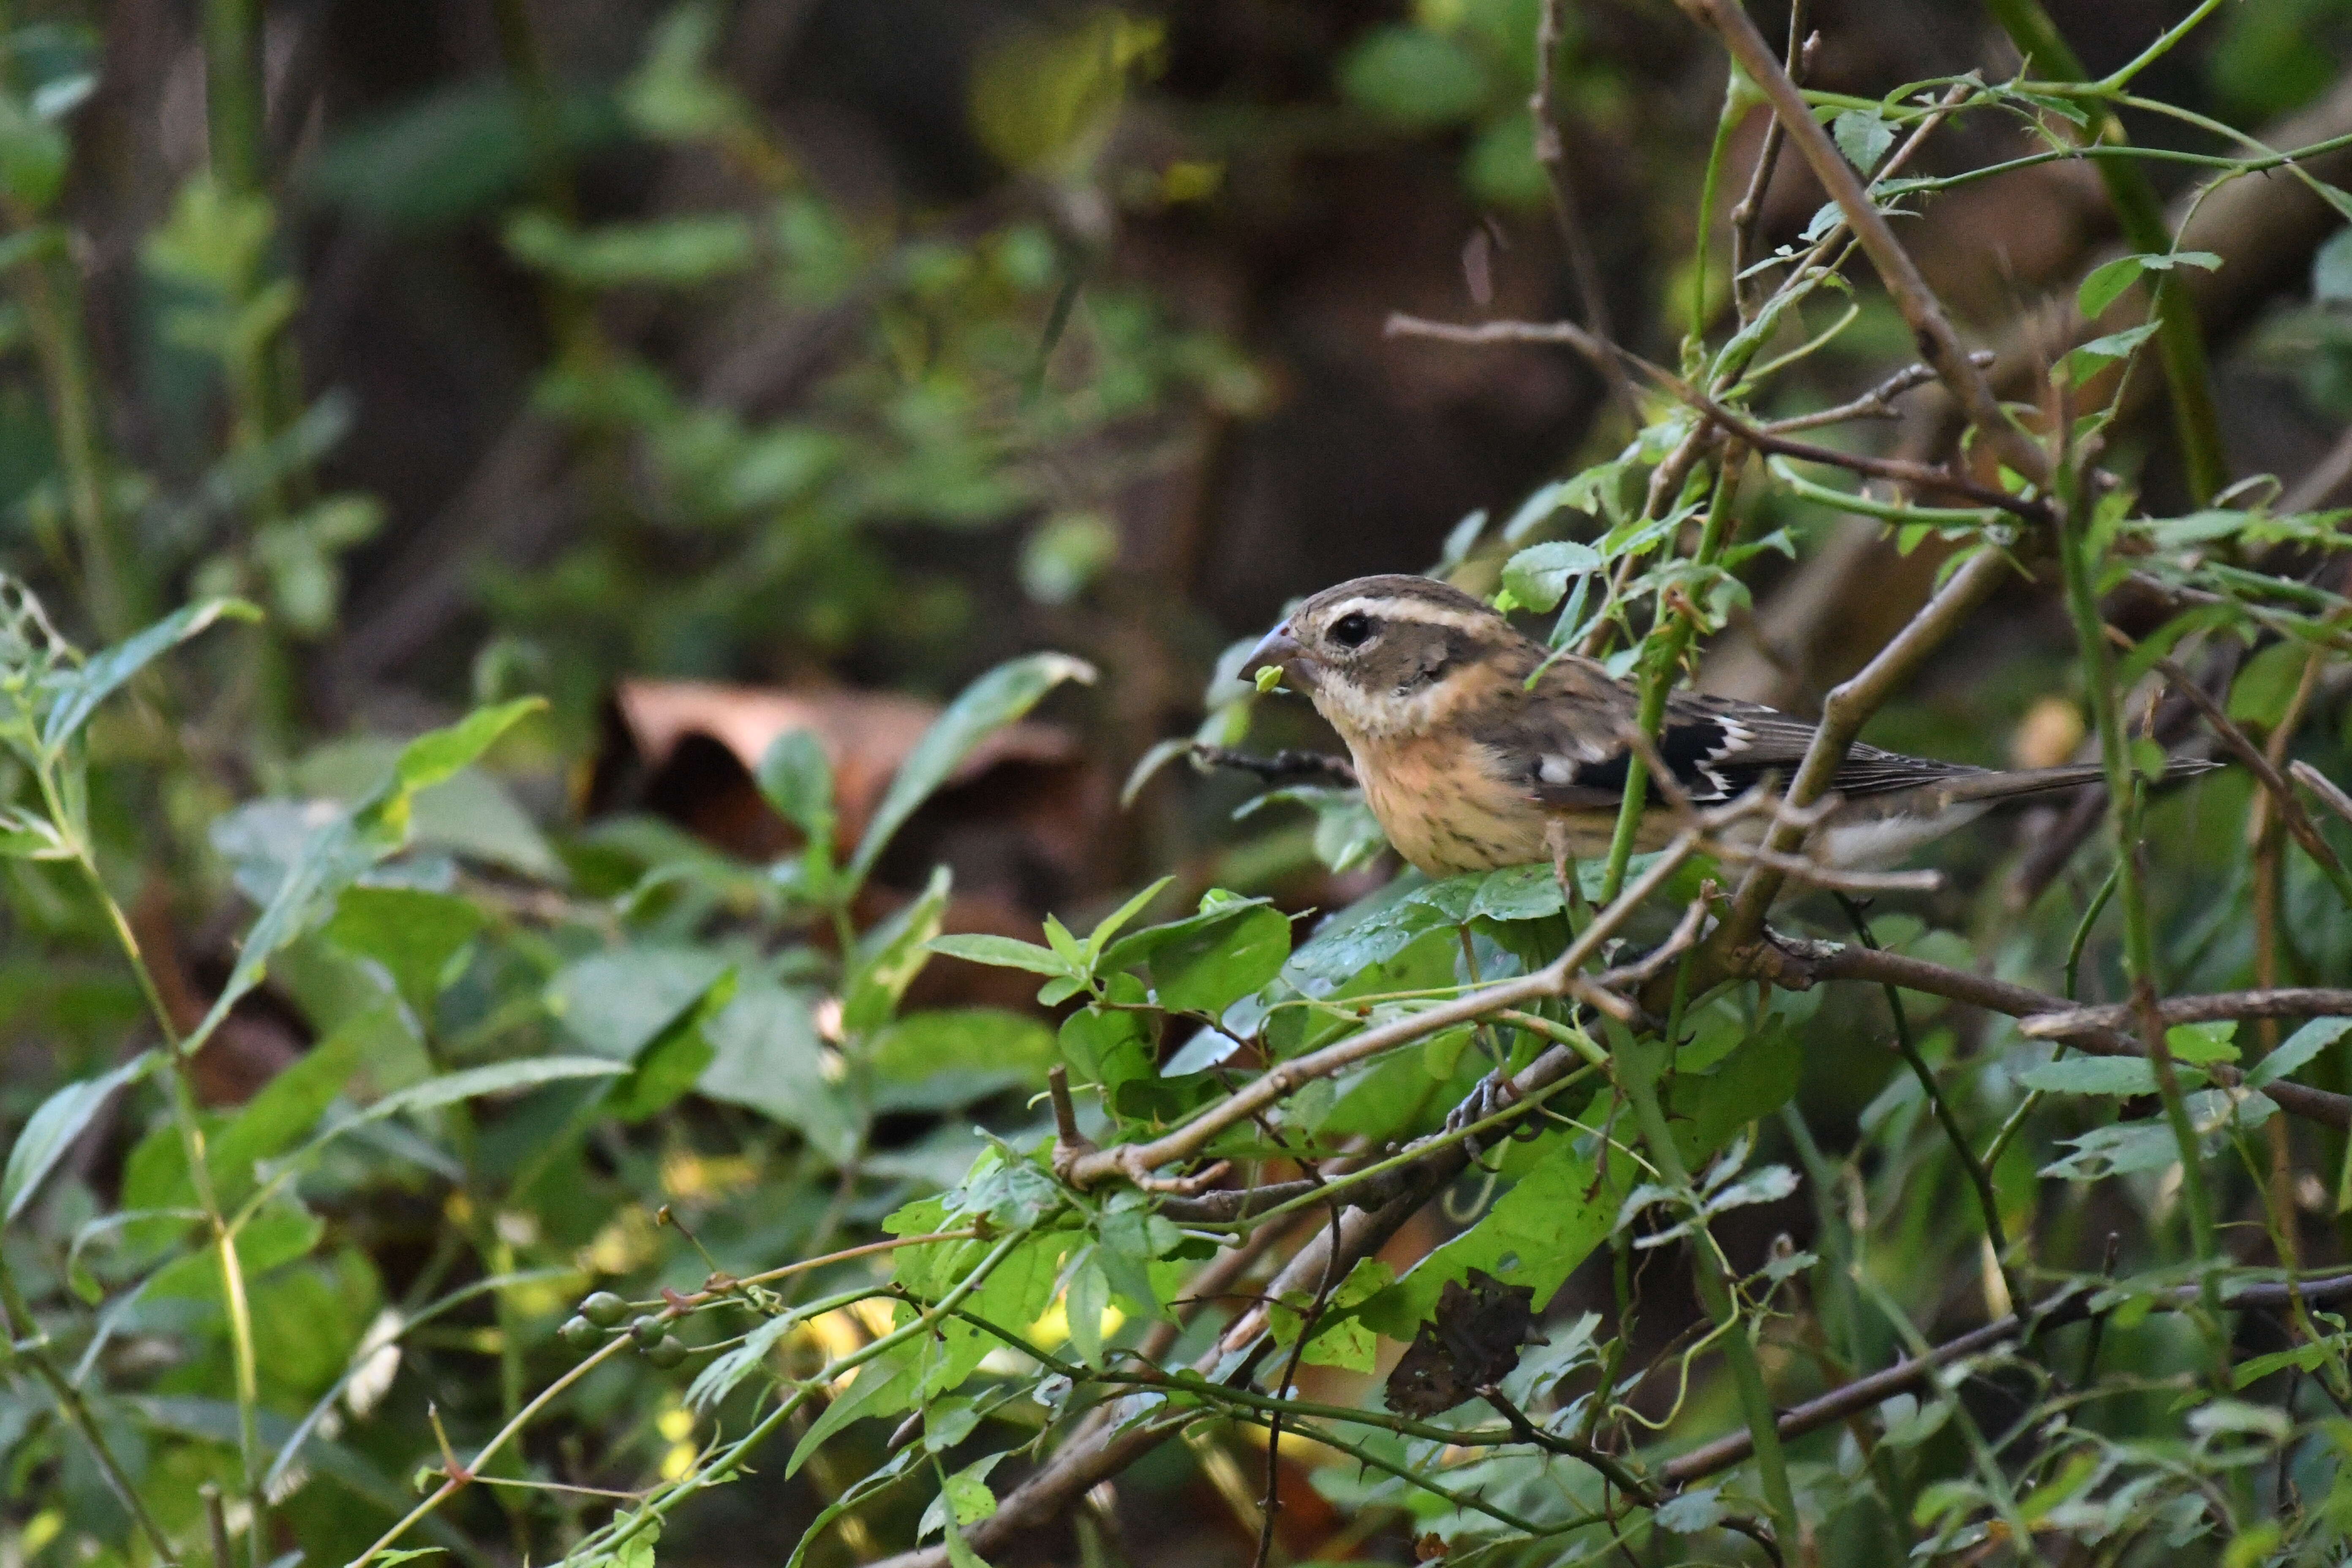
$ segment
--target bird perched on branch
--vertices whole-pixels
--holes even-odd
[[[1370,809],[1402,858],[1433,877],[1606,853],[1620,809],[1637,719],[1637,692],[1590,659],[1546,648],[1482,600],[1435,579],[1381,574],[1347,582],[1307,598],[1253,649],[1243,676],[1278,667],[1346,741]],[[1850,747],[1831,787],[1840,799],[1816,829],[1810,849],[1835,866],[1883,865],[2006,800],[2096,783],[2104,776],[2095,764],[2004,772],[1896,753],[1857,743]],[[1693,806],[1730,802],[1761,782],[1793,776],[1817,726],[1758,704],[1678,690],[1669,698],[1654,752]],[[1654,784],[1636,847],[1655,849],[1674,835],[1677,818]],[[2216,763],[2187,760],[2171,764],[2172,777],[2204,772]]]

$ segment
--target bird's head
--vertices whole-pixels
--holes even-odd
[[[1433,579],[1403,575],[1361,577],[1327,589],[1303,601],[1255,647],[1241,674],[1248,679],[1265,668],[1278,668],[1347,738],[1409,733],[1433,722],[1447,706],[1448,691],[1473,669],[1489,668],[1496,654],[1525,641],[1500,613],[1470,594]]]

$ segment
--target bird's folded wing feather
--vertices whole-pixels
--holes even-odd
[[[1631,751],[1623,740],[1636,715],[1633,693],[1588,661],[1564,659],[1548,668],[1509,721],[1495,725],[1488,741],[1541,805],[1568,810],[1609,808],[1622,797]],[[1672,697],[1656,743],[1657,753],[1694,804],[1711,805],[1732,799],[1771,776],[1784,783],[1796,773],[1817,726],[1759,705],[1698,694],[1678,693]],[[1907,756],[1856,743],[1850,748],[1831,786],[1849,797],[1909,788],[1982,770]]]

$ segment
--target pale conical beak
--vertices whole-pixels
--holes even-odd
[[[1240,678],[1244,681],[1254,681],[1258,672],[1265,668],[1277,668],[1290,674],[1294,666],[1309,658],[1307,650],[1290,634],[1286,623],[1269,632],[1252,650],[1240,671]]]

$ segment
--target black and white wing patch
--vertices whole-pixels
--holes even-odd
[[[1705,806],[1732,800],[1770,777],[1784,784],[1797,771],[1817,726],[1759,705],[1690,694],[1673,699],[1657,741],[1657,753],[1692,803]],[[1622,795],[1631,750],[1621,745],[1601,757],[1573,756],[1556,751],[1538,759],[1531,770],[1534,795],[1538,803],[1558,808],[1587,808],[1611,805]],[[1857,743],[1850,748],[1832,787],[1849,797],[1907,788],[1981,770],[1898,754]]]

